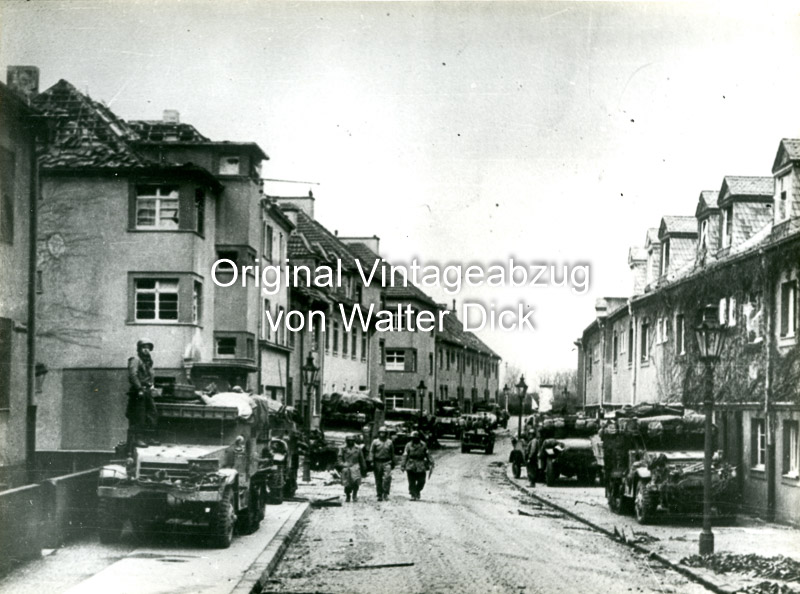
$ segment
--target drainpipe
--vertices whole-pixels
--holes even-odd
[[[26,420],[26,442],[25,457],[28,482],[34,482],[36,443],[36,427],[37,409],[35,401],[36,327],[36,293],[37,253],[39,181],[38,161],[36,151],[38,132],[31,139],[29,150],[29,166],[30,170],[29,199],[30,224],[29,231],[29,250],[27,314],[27,370],[26,387],[27,397]]]
[[[776,342],[775,337],[777,329],[772,326],[776,323],[773,315],[771,306],[774,302],[773,285],[768,274],[765,286],[763,305],[766,315],[766,327],[767,331],[766,350],[764,407],[766,436],[767,442],[766,476],[767,482],[767,510],[766,519],[774,522],[776,502],[776,466],[775,421],[771,405],[772,395],[772,370],[773,366],[772,353]],[[766,257],[762,250],[761,261],[762,269],[766,269],[767,263]]]

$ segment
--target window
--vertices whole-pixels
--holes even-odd
[[[791,179],[790,174],[786,174],[776,180],[776,221],[779,222],[790,219],[792,215],[791,190]]]
[[[266,263],[273,264],[273,227],[264,220],[263,229],[263,248],[262,252]]]
[[[216,337],[216,345],[215,356],[219,358],[234,357],[236,356],[236,349],[237,341],[236,337]]]
[[[379,340],[379,364],[384,366],[385,362],[385,340],[380,339],[382,340]]]
[[[246,357],[249,359],[255,359],[255,342],[253,338],[246,338]]]
[[[593,357],[592,350],[587,349],[586,358],[586,368],[587,376],[591,377],[593,369]]]
[[[613,367],[616,369],[618,363],[619,347],[619,337],[616,331],[613,334]]]
[[[178,279],[135,279],[135,321],[175,322],[178,320]]]
[[[12,349],[14,321],[9,318],[0,317],[0,409],[9,409],[10,405],[12,384]]]
[[[150,229],[173,230],[179,228],[179,196],[178,189],[173,186],[160,186],[138,185],[136,189],[136,229]]]
[[[386,356],[385,367],[386,371],[405,371],[405,351],[396,349],[386,349]]]
[[[733,205],[723,209],[723,223],[722,246],[724,248],[731,246],[733,223]]]
[[[205,212],[205,205],[206,201],[203,189],[198,188],[195,193],[195,206],[196,228],[197,233],[204,236]]]
[[[6,149],[0,149],[0,242],[9,244],[13,244],[14,234],[15,179],[15,157],[14,153]]]
[[[219,165],[219,175],[240,175],[240,156],[224,156],[220,158]]]
[[[683,314],[678,314],[676,317],[675,327],[676,341],[676,353],[679,355],[685,355],[685,318]]]
[[[796,279],[781,283],[780,296],[780,336],[783,338],[790,338],[795,336],[796,332],[796,302],[797,284]]]
[[[286,343],[286,332],[287,332],[284,322],[278,325],[276,340],[277,344],[284,346]],[[277,319],[285,320],[285,310],[283,306],[279,306]]]
[[[334,356],[338,355],[339,347],[339,331],[338,322],[334,321],[333,324],[333,338],[332,336],[333,344],[333,352]]]
[[[269,299],[262,298],[261,334],[260,335],[261,340],[270,341],[271,339],[271,327],[270,327],[268,315],[271,315],[271,305]]]
[[[325,348],[325,352],[328,353],[330,352],[330,333],[331,335],[330,327],[330,323],[326,321],[326,329],[324,342]]]
[[[662,245],[661,256],[661,266],[660,275],[666,275],[669,269],[670,253],[670,242],[667,238]]]
[[[764,419],[751,419],[751,464],[754,469],[759,470],[764,470],[766,461],[766,427]]]
[[[385,394],[386,404],[386,409],[390,410],[403,407],[404,401],[404,395],[401,393],[394,393],[388,392]]]
[[[349,344],[348,340],[348,336],[346,332],[343,327],[342,340],[342,355],[345,359],[346,358],[348,354],[348,348]]]
[[[430,354],[429,352],[429,375],[433,375],[434,363],[434,355],[432,351]]]
[[[798,458],[800,454],[800,444],[798,441],[798,421],[794,420],[785,420],[783,424],[783,475],[790,478],[800,478],[800,468]]]
[[[763,316],[762,309],[762,301],[760,293],[753,293],[748,298],[747,302],[743,303],[742,313],[746,331],[747,341],[752,344],[763,341],[762,335],[761,326]]]
[[[626,353],[627,349],[627,331],[622,329],[619,333],[619,354],[622,355]]]
[[[368,345],[368,337],[367,333],[362,331],[361,336],[361,361],[367,361]]]
[[[595,363],[599,363],[600,359],[600,347],[599,345],[595,345],[593,349],[593,360]]]
[[[445,355],[446,365],[446,369],[449,370],[450,368],[450,363],[451,359],[450,356],[450,352],[448,351]]]
[[[202,283],[198,281],[193,281],[192,304],[192,323],[197,324],[202,324]]]
[[[736,325],[736,299],[733,297],[729,297],[720,299],[718,312],[720,325],[732,327]]]
[[[708,249],[709,235],[709,219],[704,219],[700,225],[700,230],[699,245],[700,249],[704,251]]]
[[[356,361],[357,357],[358,337],[358,330],[354,329],[351,336],[352,341],[351,346],[351,358]]]
[[[628,353],[628,364],[632,366],[634,351],[634,328],[633,321],[630,321],[628,330],[627,334],[628,340],[627,355]]]
[[[641,355],[641,361],[644,362],[648,361],[649,357],[649,321],[645,319],[641,323],[640,349]]]

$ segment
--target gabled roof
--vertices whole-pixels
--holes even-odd
[[[458,318],[455,312],[451,311],[448,315],[443,316],[443,325],[442,332],[437,333],[437,338],[480,353],[495,358],[500,359],[502,358],[489,347],[474,334],[463,329],[463,324]]]
[[[700,193],[695,215],[698,219],[712,211],[719,210],[717,202],[719,194],[719,191],[705,190]]]
[[[658,228],[649,228],[647,231],[645,245],[645,251],[651,244],[659,244],[660,242],[659,236],[659,232]]]
[[[350,252],[345,244],[323,226],[300,209],[290,204],[279,205],[285,211],[294,211],[296,215],[296,229],[291,235],[288,242],[288,254],[290,259],[320,258],[329,262],[333,259],[340,259],[344,270],[355,271],[355,256]]]
[[[644,248],[640,247],[630,247],[628,254],[628,262],[629,266],[635,262],[639,261],[639,262],[647,260],[647,252]]]
[[[209,142],[210,139],[201,134],[194,126],[185,123],[167,122],[156,120],[134,120],[128,122],[129,127],[136,133],[137,137],[135,140],[142,142]]]
[[[52,125],[52,137],[39,161],[43,168],[125,169],[145,166],[153,164],[135,152],[129,141],[137,137],[136,133],[107,107],[80,92],[68,82],[63,79],[32,99],[32,105],[46,116]]]
[[[772,200],[774,189],[774,182],[773,177],[757,176],[725,176],[718,196],[718,202],[721,206],[726,203],[734,197],[745,197],[754,198],[760,201]]]
[[[663,216],[659,230],[659,239],[668,235],[673,236],[677,235],[697,237],[697,222],[695,217],[691,216]]]
[[[785,139],[787,138],[781,140],[773,165],[772,170],[773,173],[784,167],[787,163],[800,161],[800,139]]]

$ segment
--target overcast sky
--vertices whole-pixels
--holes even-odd
[[[800,18],[788,3],[744,10],[733,4],[513,2],[361,3],[119,0],[100,2],[0,2],[0,65],[29,64],[40,66],[42,91],[63,77],[126,119],[159,119],[163,109],[178,109],[181,118],[215,140],[256,141],[270,156],[264,177],[318,182],[308,184],[269,184],[268,193],[286,195],[316,194],[316,219],[342,235],[379,235],[382,255],[396,262],[488,264],[513,257],[523,261],[591,265],[591,290],[579,296],[566,289],[475,289],[455,295],[459,303],[476,300],[508,307],[522,301],[534,308],[535,332],[481,332],[478,336],[531,377],[543,369],[575,367],[577,356],[573,343],[594,317],[594,300],[603,295],[628,296],[632,285],[627,263],[628,247],[643,244],[647,227],[657,227],[663,215],[693,215],[700,190],[719,189],[723,175],[768,175],[781,137],[800,137],[797,72],[800,61]],[[433,289],[436,300],[451,302],[452,297]]]

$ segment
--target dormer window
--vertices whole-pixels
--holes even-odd
[[[730,247],[731,243],[733,226],[733,207],[732,205],[722,210],[723,217],[722,236],[722,248]]]
[[[224,156],[220,158],[219,167],[219,175],[240,175],[240,156]]]
[[[670,255],[670,242],[668,239],[663,242],[661,252],[661,258],[660,275],[666,275],[669,269]]]
[[[700,225],[700,229],[699,246],[701,250],[708,250],[709,232],[709,220],[705,218]]]
[[[776,180],[776,222],[781,222],[789,219],[792,215],[791,184],[790,174],[786,174]]]

